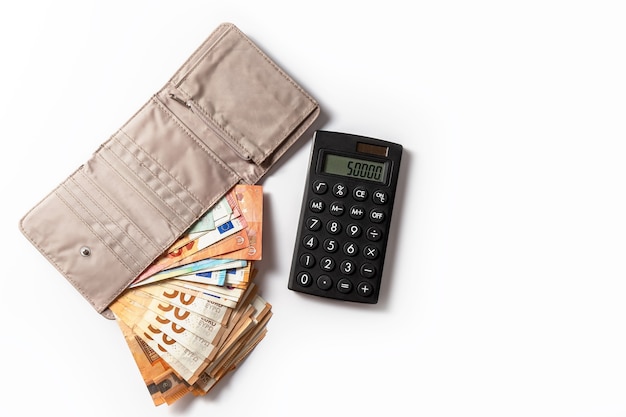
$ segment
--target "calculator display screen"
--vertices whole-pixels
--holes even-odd
[[[389,162],[378,162],[333,154],[325,153],[322,168],[323,173],[338,175],[358,179],[373,181],[381,183],[386,183],[387,179],[388,166]]]

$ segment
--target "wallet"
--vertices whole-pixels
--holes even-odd
[[[100,314],[112,320],[113,316],[108,307],[130,284],[133,280],[167,249],[201,216],[238,183],[255,184],[312,124],[320,113],[319,104],[233,24],[225,23],[218,26],[157,93],[152,96],[130,119],[95,151],[89,159],[31,209],[20,221],[19,226],[24,235]]]

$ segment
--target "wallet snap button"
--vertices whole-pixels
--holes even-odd
[[[82,248],[81,246],[79,253],[80,251],[81,256],[86,257],[90,256],[91,254],[91,250],[89,247],[85,246],[83,246]]]

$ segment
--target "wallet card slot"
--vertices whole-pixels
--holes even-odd
[[[84,166],[83,173],[89,177],[108,198],[119,203],[120,208],[124,215],[134,224],[143,231],[150,241],[154,242],[157,248],[163,249],[167,247],[169,241],[183,232],[186,228],[179,222],[172,222],[164,210],[163,205],[156,203],[156,198],[145,188],[138,188],[138,184],[129,173],[112,164],[114,158],[103,146]]]
[[[85,225],[116,257],[129,271],[133,272],[141,269],[141,265],[146,262],[148,257],[143,249],[127,234],[116,220],[112,218],[102,206],[78,184],[73,176],[57,190],[57,195],[67,206]],[[87,241],[83,246],[90,249]]]
[[[112,150],[116,145],[120,147],[120,154],[125,156],[133,163],[138,165],[142,169],[146,181],[153,180],[156,184],[155,190],[160,189],[159,195],[162,199],[188,221],[204,209],[202,203],[194,196],[175,178],[146,152],[129,137],[124,132],[120,131],[116,137],[116,141],[110,143]]]
[[[121,130],[137,146],[156,164],[177,182],[177,186],[199,203],[197,207],[193,205],[194,217],[190,219],[189,224],[217,201],[231,188],[240,181],[240,177],[231,169],[202,141],[192,132],[169,110],[154,97],[146,105],[143,110],[130,120]]]
[[[160,175],[152,171],[149,159],[142,158],[146,163],[141,161],[124,147],[119,138],[125,135],[117,135],[98,153],[104,160],[139,193],[169,222],[178,230],[184,231],[189,221],[194,218],[196,213],[202,208],[195,202],[195,211],[187,204],[190,199],[180,195],[180,187],[176,190],[172,190],[172,186],[178,186],[164,170]]]
[[[244,159],[251,159],[257,164],[261,164],[306,120],[318,109],[317,103],[277,66],[242,33],[233,25],[225,25],[225,32],[211,42],[206,44],[203,50],[197,51],[197,58],[172,80],[172,84],[181,94],[183,100],[213,129],[219,132],[218,137],[226,141]]]
[[[81,168],[75,175],[70,177],[66,183],[73,182],[75,188],[79,189],[84,196],[81,201],[90,203],[95,206],[104,222],[111,224],[111,229],[116,231],[115,233],[124,235],[123,240],[128,241],[124,246],[130,251],[135,254],[141,264],[152,259],[154,251],[158,251],[162,248],[157,245],[151,237],[147,236],[144,232],[124,211],[120,206],[107,195],[103,191]]]
[[[143,199],[157,213],[168,223],[173,230],[184,230],[184,220],[168,205],[165,202],[158,199],[158,194],[138,177],[129,167],[119,160],[119,157],[112,152],[108,148],[104,148],[96,155],[107,164],[109,168],[113,171],[115,175],[119,176],[132,191],[132,193]]]

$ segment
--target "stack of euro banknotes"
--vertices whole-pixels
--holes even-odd
[[[253,280],[255,273],[253,262],[262,258],[263,187],[256,185],[237,185],[210,209],[176,242],[147,268],[110,307],[122,332],[155,405],[172,404],[188,394],[199,396],[207,393],[226,375],[237,367],[266,335],[266,325],[272,315],[271,305],[262,298]]]

